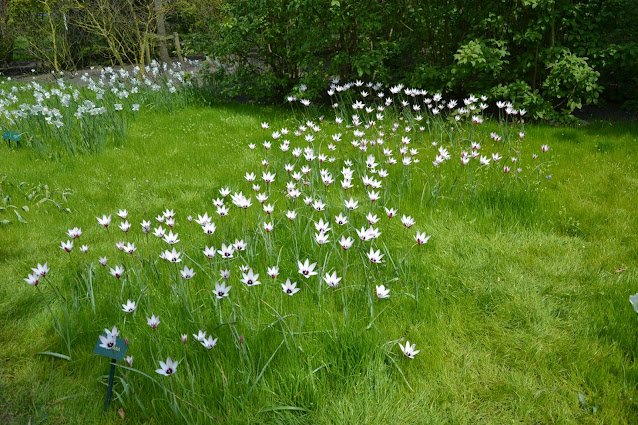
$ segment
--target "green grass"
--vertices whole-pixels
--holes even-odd
[[[306,287],[288,301],[265,275],[265,267],[281,254],[282,277],[292,276],[297,282],[295,240],[299,240],[300,259],[317,257],[310,236],[282,232],[275,253],[259,248],[255,256],[265,301],[282,315],[295,314],[282,320],[263,302],[257,317],[257,298],[234,279],[230,296],[241,301],[246,322],[222,326],[213,332],[220,342],[211,352],[191,340],[197,329],[213,330],[220,323],[215,306],[204,290],[212,286],[204,270],[196,269],[191,295],[193,319],[174,297],[169,269],[160,263],[161,277],[131,274],[124,286],[96,264],[94,313],[77,272],[112,246],[94,217],[113,213],[113,234],[118,235],[116,209],[128,208],[136,235],[141,219],[151,219],[168,207],[175,209],[181,244],[200,263],[205,235],[184,217],[214,211],[211,201],[223,185],[251,192],[245,181],[234,184],[247,170],[259,170],[260,153],[248,151],[247,142],[263,142],[262,122],[293,128],[284,111],[256,106],[219,106],[187,109],[174,114],[145,112],[133,123],[121,148],[45,162],[33,151],[2,148],[2,188],[17,208],[26,223],[19,223],[13,210],[0,211],[0,218],[12,221],[0,229],[0,423],[121,423],[117,411],[121,406],[129,423],[213,422],[208,413],[229,423],[634,423],[638,410],[638,369],[634,362],[638,346],[638,319],[627,298],[638,291],[638,195],[638,125],[600,123],[577,129],[527,126],[526,145],[550,144],[553,157],[552,178],[533,191],[501,184],[481,186],[461,204],[452,196],[421,203],[423,182],[416,171],[398,211],[415,217],[416,228],[434,236],[428,244],[414,249],[397,272],[388,261],[367,274],[371,285],[395,277],[390,300],[375,300],[372,325],[366,295],[350,287],[349,321],[343,317],[340,294],[325,292],[321,309]],[[71,362],[36,353],[46,351],[65,353],[64,343],[53,331],[51,318],[35,289],[23,281],[32,266],[49,261],[51,279],[76,301]],[[91,354],[99,332],[116,324],[130,340],[135,369],[151,375],[159,384],[132,370],[117,369],[115,397],[107,414],[102,415],[108,360]],[[396,262],[412,243],[412,234],[395,225],[383,224],[383,239]],[[15,188],[22,182],[47,185],[66,213],[49,201],[37,206]],[[158,359],[168,356],[181,360],[173,383],[181,412],[174,413],[169,380],[154,373]],[[67,229],[76,226],[84,230],[79,242],[90,244],[89,254],[65,253],[58,249]],[[134,317],[120,311],[121,299],[136,298],[147,283],[150,287]],[[396,341],[413,341],[421,351],[412,361],[402,356]],[[361,267],[344,278],[343,286],[365,284],[366,275]],[[162,324],[152,332],[143,317],[160,313]],[[419,284],[419,302],[402,293],[413,293],[413,278]],[[109,252],[110,263],[136,267]],[[239,350],[232,329],[246,338]],[[189,333],[189,345],[181,344],[179,333]],[[64,201],[60,193],[66,187],[73,191]],[[41,290],[54,301],[46,281]],[[56,312],[63,312],[63,304],[54,302]],[[139,238],[138,250],[145,250],[144,239]],[[285,182],[283,173],[278,173],[278,184]]]

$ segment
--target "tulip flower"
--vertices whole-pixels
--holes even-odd
[[[355,201],[352,197],[348,200],[344,201],[345,205],[346,208],[352,211],[358,208],[358,201]]]
[[[134,312],[137,307],[136,303],[135,302],[128,299],[126,304],[122,304],[122,310],[125,312],[129,313]]]
[[[160,257],[167,261],[175,263],[178,263],[182,261],[181,257],[180,259],[181,252],[177,252],[175,248],[173,248],[171,252],[167,250],[161,253]]]
[[[39,276],[45,277],[49,271],[49,269],[47,263],[46,263],[43,265],[42,265],[38,263],[36,268],[32,268],[32,271]]]
[[[416,344],[414,344],[410,345],[409,341],[406,340],[406,342],[405,346],[404,346],[400,344],[399,345],[402,351],[408,358],[413,359],[415,358],[413,357],[421,351],[419,350],[415,350]]]
[[[39,282],[40,275],[34,272],[33,274],[28,274],[27,278],[24,279],[29,285],[36,286],[40,283]]]
[[[206,211],[205,214],[203,216],[199,214],[197,219],[195,219],[195,222],[201,226],[203,226],[209,223],[211,223],[211,219],[208,215]]]
[[[247,273],[243,273],[243,278],[240,280],[248,286],[255,286],[260,284],[262,283],[258,281],[259,274],[254,273],[252,268],[250,268]]]
[[[267,270],[267,274],[273,279],[275,279],[279,274],[279,267],[275,266],[271,267],[270,266]]]
[[[426,236],[426,234],[421,232],[417,231],[417,233],[414,237],[416,243],[420,245],[428,242],[431,236]]]
[[[154,229],[153,234],[159,238],[163,238],[164,237],[166,233],[163,227],[162,226],[158,226],[158,227]]]
[[[179,362],[175,361],[173,362],[169,356],[166,361],[166,363],[162,361],[159,362],[160,366],[160,369],[157,369],[156,372],[161,375],[168,376],[172,375],[175,372]]]
[[[75,239],[80,237],[82,233],[82,232],[81,228],[75,227],[73,229],[69,229],[67,232],[67,234],[70,238]]]
[[[380,253],[380,250],[374,251],[373,248],[370,248],[370,252],[366,254],[368,257],[371,263],[380,263],[384,255]]]
[[[206,246],[204,252],[203,250],[203,254],[209,259],[211,259],[215,256],[216,252],[215,248]]]
[[[106,349],[110,350],[114,347],[116,346],[117,340],[117,336],[111,333],[107,333],[106,337],[102,335],[99,336],[100,342],[101,342],[99,346]]]
[[[317,264],[316,262],[311,264],[310,264],[308,259],[307,258],[303,264],[300,260],[298,263],[299,273],[303,275],[306,279],[307,278],[318,274],[314,270]]]
[[[206,332],[202,330],[199,330],[198,334],[192,334],[195,339],[196,340],[200,342],[204,341],[206,338]]]
[[[108,228],[110,224],[111,220],[111,215],[108,216],[104,215],[103,214],[102,218],[96,217],[96,218],[98,221],[98,223],[106,228]]]
[[[222,245],[221,249],[217,251],[222,257],[223,258],[233,258],[233,254],[235,251],[235,247],[234,249],[231,243],[227,247],[226,244],[222,244]]]
[[[129,231],[131,227],[131,224],[127,221],[121,222],[119,226],[121,230],[125,232],[125,233]]]
[[[404,215],[403,215],[401,220],[404,226],[408,228],[412,227],[415,223],[415,221],[412,217]]]
[[[342,226],[348,223],[348,218],[341,213],[337,216],[335,216],[336,223]]]
[[[215,286],[215,293],[217,297],[217,299],[221,299],[228,296],[229,292],[232,287],[230,286],[226,286],[224,282],[221,283],[223,284],[216,283]]]
[[[284,284],[283,282],[282,284],[282,288],[283,292],[291,296],[298,292],[301,289],[296,287],[296,282],[292,283],[291,283],[289,277]]]
[[[117,266],[114,268],[110,268],[110,273],[115,277],[119,279],[123,274],[124,270],[123,266]]]
[[[163,240],[167,243],[171,245],[178,243],[180,241],[178,238],[179,234],[177,233],[173,234],[172,230],[170,230],[168,234],[164,236]]]
[[[147,323],[151,328],[156,329],[160,323],[159,316],[152,315],[149,319],[149,317],[147,317]]]
[[[205,339],[199,342],[208,349],[212,349],[217,343],[218,338],[213,339],[212,335],[207,338],[209,339]]]
[[[196,274],[193,269],[190,269],[186,266],[184,266],[184,268],[180,273],[183,279],[189,280]]]
[[[377,297],[381,299],[385,298],[389,298],[389,294],[390,290],[388,289],[386,289],[384,285],[377,285],[376,288],[376,293]]]
[[[61,244],[60,248],[66,251],[66,252],[70,252],[72,250],[73,246],[73,241],[71,240],[67,240],[67,242],[61,242]]]
[[[331,287],[337,287],[342,279],[342,277],[338,277],[335,271],[332,274],[328,273],[324,276],[324,282],[330,286]]]

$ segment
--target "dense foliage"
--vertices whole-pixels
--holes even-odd
[[[207,54],[211,59],[211,80],[221,93],[230,96],[246,95],[261,100],[280,102],[300,84],[308,85],[310,93],[321,94],[328,79],[338,76],[345,80],[361,79],[388,82],[402,82],[409,86],[424,87],[458,97],[475,92],[512,100],[517,106],[529,110],[536,119],[568,118],[575,109],[603,100],[635,111],[638,107],[638,6],[636,0],[497,0],[483,2],[464,0],[382,0],[373,2],[358,0],[93,0],[0,0],[0,63],[15,59],[16,46],[29,53],[40,69],[70,69],[100,63],[147,65],[153,57],[159,57],[157,20],[161,14],[166,20],[167,34],[179,33],[189,54]]]
[[[227,93],[235,95],[243,91],[270,100],[281,100],[299,81],[319,91],[327,79],[337,75],[347,79],[402,80],[409,85],[424,87],[457,95],[480,92],[508,98],[533,112],[537,118],[555,118],[558,114],[567,115],[584,104],[596,103],[601,93],[609,100],[635,108],[638,95],[638,9],[634,0],[559,0],[547,1],[533,0],[480,2],[465,0],[414,1],[408,0],[371,2],[358,0],[235,0],[221,3],[210,16],[210,53],[226,65],[218,68],[215,78]]]

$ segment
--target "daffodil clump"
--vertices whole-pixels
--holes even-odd
[[[73,154],[95,152],[110,144],[116,146],[122,143],[129,123],[140,110],[148,109],[163,110],[184,106],[189,103],[192,92],[192,73],[197,71],[201,65],[196,61],[187,61],[194,71],[185,71],[179,61],[170,66],[154,62],[144,68],[118,69],[108,67],[90,72],[86,71],[79,77],[80,84],[73,83],[63,73],[57,76],[55,84],[40,83],[34,80],[26,84],[16,85],[8,79],[0,79],[0,132],[20,134],[20,144],[39,150],[42,155],[63,153]]]

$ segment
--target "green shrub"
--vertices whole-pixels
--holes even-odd
[[[638,90],[638,18],[633,1],[617,0],[602,3],[591,0],[567,1],[480,2],[465,0],[455,2],[427,1],[364,2],[353,0],[235,0],[224,2],[210,0],[211,10],[198,29],[212,37],[196,36],[200,47],[215,60],[228,65],[224,71],[211,73],[211,79],[222,93],[234,96],[244,94],[260,100],[279,102],[300,82],[308,86],[308,95],[321,92],[327,80],[339,76],[342,81],[371,80],[441,91],[456,98],[474,93],[504,96],[530,112],[537,119],[563,119],[586,104],[596,103],[604,90],[609,90],[611,102],[631,102]]]
[[[582,108],[583,104],[593,104],[597,103],[599,95],[602,89],[597,83],[600,73],[592,69],[587,62],[587,58],[578,57],[565,49],[556,61],[548,64],[549,73],[543,84],[543,90],[547,98],[553,99],[555,109],[560,113],[569,115],[576,109]]]

